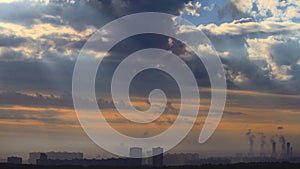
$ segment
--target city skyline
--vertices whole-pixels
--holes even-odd
[[[26,164],[42,166],[55,166],[59,165],[70,166],[113,166],[117,167],[132,166],[151,166],[155,167],[174,166],[185,166],[189,165],[200,166],[208,163],[212,165],[224,165],[242,163],[252,163],[254,162],[259,163],[270,162],[275,163],[284,162],[295,163],[299,163],[299,157],[293,156],[292,148],[289,142],[282,141],[281,152],[277,154],[276,147],[276,143],[273,139],[272,146],[272,154],[263,153],[263,147],[260,154],[255,154],[252,148],[252,143],[249,148],[250,148],[248,153],[242,154],[238,154],[238,152],[235,156],[217,157],[203,157],[196,153],[174,153],[176,154],[163,153],[163,147],[155,147],[150,151],[145,152],[142,147],[130,147],[128,152],[130,157],[126,158],[122,157],[98,158],[85,158],[83,153],[77,152],[30,152],[28,160],[21,157],[13,156],[7,157],[7,161],[0,161],[3,162],[7,162],[7,164],[11,164],[16,165]],[[152,157],[148,157],[147,152],[153,155]],[[249,131],[246,135],[250,136]]]
[[[242,153],[257,156],[261,154],[271,155],[275,141],[277,156],[281,153],[282,146],[292,146],[293,156],[300,156],[300,85],[300,20],[299,16],[300,4],[297,0],[282,1],[278,0],[247,0],[243,1],[229,0],[196,0],[192,1],[170,0],[163,2],[156,0],[150,3],[146,0],[135,2],[131,0],[87,1],[6,0],[0,2],[0,147],[0,159],[5,159],[10,156],[20,156],[26,159],[29,152],[83,152],[87,158],[106,157],[114,157],[114,155],[98,147],[83,130],[77,118],[72,99],[72,77],[75,63],[81,49],[87,40],[97,29],[114,20],[126,15],[141,12],[163,12],[182,17],[192,23],[208,37],[220,58],[225,71],[227,86],[227,98],[223,116],[215,132],[209,140],[202,145],[197,142],[209,109],[211,98],[210,80],[203,64],[187,46],[173,38],[150,34],[134,36],[120,42],[111,50],[98,71],[103,71],[104,75],[97,75],[95,91],[99,107],[112,128],[131,137],[148,138],[167,130],[175,122],[180,106],[180,93],[174,79],[165,73],[151,70],[138,74],[132,82],[129,90],[131,102],[137,110],[144,111],[150,107],[149,94],[153,89],[160,88],[164,91],[168,99],[163,115],[150,124],[134,124],[116,111],[115,104],[127,107],[130,103],[114,103],[109,93],[109,82],[114,70],[123,58],[136,51],[146,48],[161,48],[178,55],[190,68],[197,81],[200,97],[200,103],[191,101],[186,106],[191,108],[200,105],[198,116],[190,133],[177,146],[166,153],[197,153],[204,157],[224,157]],[[198,45],[199,50],[208,55],[214,51],[212,47],[205,45]],[[177,127],[180,129],[193,122],[192,117],[186,113],[184,122]],[[189,33],[188,27],[182,27],[179,33]],[[127,151],[133,145],[122,145]],[[100,40],[104,43],[110,41],[108,37]],[[91,49],[91,54],[97,58],[97,53]],[[142,60],[136,63],[146,62]]]
[[[259,133],[255,136],[250,129],[249,129],[245,136],[248,137],[248,149],[243,152],[235,152],[231,154],[223,155],[219,156],[215,155],[206,156],[205,154],[197,153],[200,157],[205,158],[231,157],[239,155],[239,156],[252,158],[253,157],[259,157],[263,158],[265,157],[269,157],[277,159],[286,159],[293,157],[297,157],[298,155],[293,153],[294,144],[292,143],[283,136],[276,135],[269,138],[262,133]],[[78,152],[65,152],[67,151],[61,152],[50,151],[45,154],[51,159],[55,159],[54,156],[63,157],[70,160],[72,156],[77,156],[76,160],[77,159],[89,158],[96,159],[122,158],[123,157],[111,155],[109,152],[106,157],[105,154],[95,154],[92,156],[88,154],[84,157],[84,153]],[[150,151],[141,147],[131,147],[127,150],[129,150],[129,158],[145,158],[149,156],[149,152],[153,156],[161,154],[165,154],[162,147],[155,147]],[[42,151],[38,152],[30,152],[29,155],[28,162],[34,164],[36,159],[38,159]],[[173,154],[189,154],[189,152],[176,152]],[[10,154],[11,157],[18,157],[14,154]],[[21,156],[21,158],[25,158],[28,156]],[[255,137],[258,137],[256,141],[255,142]],[[267,143],[269,140],[270,144]],[[70,156],[70,158],[67,157]]]

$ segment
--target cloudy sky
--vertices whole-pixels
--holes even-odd
[[[74,110],[71,91],[73,69],[80,50],[91,35],[98,29],[113,20],[126,15],[141,12],[163,12],[181,16],[195,25],[209,38],[221,59],[225,72],[228,86],[226,106],[222,120],[215,133],[206,143],[201,145],[197,142],[210,102],[210,86],[206,71],[202,64],[186,46],[172,38],[150,34],[134,36],[118,43],[104,60],[102,70],[105,74],[96,78],[96,92],[99,106],[103,111],[107,120],[117,130],[130,136],[149,137],[168,129],[175,119],[178,112],[180,99],[177,84],[167,74],[153,70],[137,75],[130,89],[132,103],[137,109],[144,110],[149,107],[147,96],[153,88],[162,88],[168,97],[168,103],[163,116],[148,125],[132,124],[117,113],[109,95],[107,85],[113,71],[123,58],[135,51],[145,48],[162,48],[178,55],[192,70],[197,80],[201,97],[200,113],[192,131],[172,152],[197,152],[204,155],[232,155],[236,153],[247,153],[249,143],[246,133],[249,128],[255,136],[254,143],[256,153],[259,153],[262,135],[266,136],[266,151],[270,152],[270,141],[273,137],[280,144],[279,137],[283,136],[294,146],[294,154],[300,154],[300,56],[300,0],[201,0],[197,1],[179,0],[123,0],[94,0],[50,2],[46,0],[34,1],[2,0],[0,4],[0,136],[0,159],[10,155],[20,155],[26,157],[29,151],[83,151],[87,157],[105,156],[109,154],[96,146],[81,129]],[[206,46],[202,50],[208,53],[213,49]]]

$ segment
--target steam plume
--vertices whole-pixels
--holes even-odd
[[[251,130],[250,128],[246,134],[247,138],[248,136],[249,142],[249,147],[250,145],[249,150],[249,156],[253,156],[254,154],[254,148],[253,150],[254,146],[254,141],[255,137]]]

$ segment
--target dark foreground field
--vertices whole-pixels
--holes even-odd
[[[221,165],[212,165],[192,166],[186,166],[166,167],[159,167],[157,168],[168,169],[300,169],[300,164],[290,163],[240,163],[239,164]],[[24,165],[16,165],[4,164],[0,164],[0,169],[153,169],[158,169],[155,167],[145,167],[147,166],[141,167],[112,167],[94,166],[90,166],[86,167],[82,166],[44,166]]]

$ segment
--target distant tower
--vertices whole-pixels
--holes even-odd
[[[271,157],[277,158],[275,157],[277,157],[276,148],[276,142],[273,140],[271,140],[272,144],[272,152]]]
[[[130,155],[129,153],[130,158],[142,158],[143,157],[142,152],[142,148],[138,147],[131,147],[130,150]]]
[[[152,151],[152,156],[153,154],[152,161],[152,165],[156,167],[160,167],[163,166],[163,148],[159,147],[155,147],[157,148],[153,148]]]

